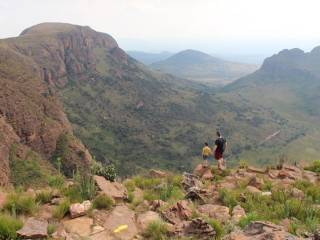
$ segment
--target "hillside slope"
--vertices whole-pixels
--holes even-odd
[[[151,64],[150,67],[156,70],[160,70],[165,72],[170,73],[176,76],[188,79],[192,79],[207,83],[215,83],[216,85],[229,83],[236,79],[247,75],[253,72],[258,69],[258,65],[249,64],[237,63],[230,62],[219,59],[199,51],[191,50],[186,50],[178,53],[172,56],[167,59]]]
[[[320,47],[316,47],[309,53],[304,53],[301,49],[284,50],[265,60],[260,70],[246,77],[240,79],[232,83],[224,88],[225,94],[229,97],[233,95],[238,97],[240,96],[248,101],[256,103],[272,109],[278,114],[288,120],[288,124],[302,130],[294,139],[283,146],[283,151],[296,161],[307,159],[318,160],[320,155],[319,143],[320,137],[320,130],[319,126],[320,118],[320,72],[319,68],[320,64]],[[288,132],[288,129],[282,128],[281,134]],[[254,156],[248,153],[252,156],[248,157],[253,160]]]
[[[151,168],[169,169],[173,171],[183,171],[192,169],[200,161],[203,142],[209,141],[211,148],[215,138],[215,131],[220,130],[230,143],[225,156],[229,165],[236,165],[242,153],[254,150],[267,149],[272,155],[261,156],[257,153],[252,161],[258,165],[269,164],[285,145],[304,132],[303,126],[291,124],[286,115],[281,115],[273,109],[232,93],[217,93],[200,83],[177,78],[148,68],[125,54],[110,35],[94,31],[90,28],[60,23],[44,23],[27,29],[18,37],[0,41],[4,62],[14,74],[19,69],[21,81],[14,76],[1,79],[1,85],[5,87],[4,81],[14,85],[9,88],[17,90],[17,94],[6,91],[4,98],[14,98],[14,108],[4,106],[2,112],[6,117],[6,124],[11,124],[19,137],[37,151],[46,156],[63,157],[65,163],[69,158],[67,153],[71,151],[78,160],[69,160],[74,163],[80,163],[85,150],[76,148],[63,148],[65,142],[74,142],[62,133],[71,131],[60,105],[60,100],[65,113],[71,124],[72,130],[76,137],[81,139],[92,155],[96,156],[97,161],[116,164],[117,172],[122,176],[133,175]],[[30,122],[37,122],[37,116],[41,116],[34,130],[29,132],[16,130],[9,120],[8,109],[19,116],[21,106],[25,109],[30,109],[25,114],[30,116]],[[40,142],[50,130],[43,131],[43,126],[54,126],[57,131],[52,139],[49,153],[44,151],[47,141]],[[267,137],[284,128],[288,131],[279,135],[275,141],[269,141],[262,145],[258,144]],[[36,98],[28,108],[28,99],[17,101],[14,96],[27,93]],[[35,83],[26,81],[23,72],[30,74]],[[33,136],[34,145],[28,142],[28,136]],[[51,105],[56,107],[58,111],[49,111]],[[12,64],[6,63],[8,58],[17,63]],[[37,112],[38,107],[46,113]],[[74,165],[65,168],[70,171]],[[60,148],[54,150],[56,143]],[[9,143],[14,140],[7,139]]]

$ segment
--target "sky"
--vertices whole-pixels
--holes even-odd
[[[0,39],[18,36],[24,29],[43,22],[63,22],[85,26],[89,26],[94,30],[110,34],[124,50],[133,50],[157,53],[163,51],[176,52],[188,49],[203,51],[207,53],[226,54],[241,54],[272,55],[283,49],[299,48],[307,52],[320,45],[320,33],[319,29],[320,17],[319,11],[320,7],[320,0],[0,0]]]

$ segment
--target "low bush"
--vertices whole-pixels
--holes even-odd
[[[48,192],[42,191],[41,192],[37,192],[36,194],[35,201],[40,204],[44,204],[49,203],[52,197],[52,191]]]
[[[303,169],[311,171],[315,172],[320,173],[320,161],[314,161],[311,166],[308,166]]]
[[[132,180],[126,180],[124,183],[124,185],[129,192],[130,192],[134,191],[136,187],[134,181]]]
[[[114,182],[116,178],[116,174],[115,167],[113,164],[111,164],[107,166],[103,166],[96,164],[94,166],[94,171],[96,175],[101,176],[108,180],[112,182]]]
[[[62,189],[65,183],[65,180],[63,176],[61,175],[55,175],[57,176],[53,176],[49,178],[48,182],[49,186],[54,187],[52,188]]]
[[[92,204],[92,208],[95,209],[105,209],[110,210],[112,207],[113,202],[112,202],[111,198],[105,195],[105,194],[101,194],[99,195],[93,200]]]
[[[155,220],[148,223],[146,230],[147,239],[154,240],[162,240],[166,239],[168,231],[168,228],[166,224],[161,220]]]
[[[54,218],[58,219],[62,219],[69,210],[69,206],[71,205],[70,199],[68,198],[66,199],[62,202],[53,210],[52,215]]]
[[[205,219],[212,228],[214,228],[214,229],[216,233],[215,239],[220,240],[225,234],[225,232],[221,222],[218,220],[214,218],[205,218]]]
[[[17,212],[17,214],[30,214],[35,213],[38,209],[38,207],[35,201],[31,195],[28,195],[11,193],[7,197],[7,201],[4,207],[4,209],[6,209],[12,213],[14,216]]]
[[[17,231],[23,227],[23,222],[20,221],[13,217],[9,215],[3,214],[5,215],[0,215],[0,239],[18,239],[18,237],[16,231]]]
[[[258,217],[256,213],[254,212],[250,213],[246,216],[248,217],[242,218],[241,218],[238,224],[238,226],[242,229],[244,229],[249,223],[253,221],[257,221],[258,219]]]

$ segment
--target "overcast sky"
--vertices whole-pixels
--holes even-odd
[[[274,53],[285,48],[292,48],[297,47],[309,52],[314,47],[320,45],[320,16],[319,12],[320,6],[320,0],[0,0],[0,38],[16,37],[26,28],[44,22],[63,22],[89,26],[95,30],[107,33],[114,37],[124,50],[135,50],[157,52],[168,50],[174,52],[190,48],[211,53],[233,53]]]

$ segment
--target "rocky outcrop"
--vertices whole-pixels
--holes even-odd
[[[188,202],[184,200],[180,200],[175,204],[171,206],[164,211],[162,213],[163,218],[169,222],[170,223],[175,225],[179,224],[183,221],[185,221],[190,218],[192,217],[192,211],[187,205]]]
[[[196,218],[191,221],[185,221],[178,225],[173,227],[170,231],[175,237],[180,238],[185,237],[192,238],[196,237],[198,239],[208,240],[216,237],[216,232],[204,219],[200,218]]]
[[[183,175],[183,179],[181,183],[181,186],[186,190],[187,190],[192,187],[202,187],[203,185],[203,184],[198,176],[196,175],[184,172]]]
[[[0,148],[0,161],[1,163],[0,176],[2,178],[1,185],[8,186],[9,167],[8,169],[9,154],[11,143],[16,142],[27,146],[32,150],[38,153],[44,158],[49,159],[55,151],[58,138],[62,133],[73,136],[70,124],[63,110],[59,100],[45,83],[36,75],[34,71],[27,68],[27,62],[21,63],[19,58],[15,56],[13,49],[11,56],[3,56],[1,46],[0,48],[0,76],[2,84],[0,86],[0,136],[3,140],[3,144]],[[72,163],[81,166],[86,162],[91,161],[91,156],[87,153],[83,159],[76,155],[80,151],[87,152],[80,140],[74,142],[70,146],[72,151],[69,158]],[[19,154],[19,158],[23,160],[27,154]]]
[[[103,177],[99,176],[94,176],[94,178],[99,189],[101,194],[104,194],[110,197],[114,200],[127,200],[128,198],[128,192],[126,188],[121,184],[117,182],[111,182]]]
[[[149,178],[166,178],[167,176],[167,174],[161,171],[152,169],[149,171]]]
[[[263,222],[255,221],[257,222],[252,222],[242,231],[236,231],[232,232],[224,237],[223,240],[253,240],[251,239],[260,240],[270,239],[277,240],[289,239],[294,240],[302,240],[303,238],[296,236],[293,235],[287,232],[284,227],[276,225],[272,223],[267,222]]]

